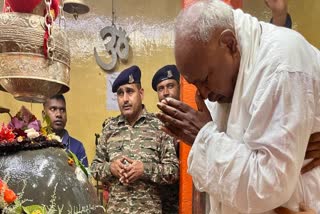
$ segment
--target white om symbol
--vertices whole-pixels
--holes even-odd
[[[110,63],[106,63],[102,61],[102,60],[99,56],[96,50],[96,48],[94,48],[94,55],[97,63],[103,70],[108,71],[112,70],[115,67],[119,57],[121,61],[125,61],[128,59],[129,53],[129,46],[128,41],[126,37],[126,33],[121,27],[118,29],[113,24],[112,26],[108,26],[104,28],[100,31],[100,35],[103,40],[111,36],[111,40],[106,44],[105,45],[106,51],[110,54],[112,59]]]

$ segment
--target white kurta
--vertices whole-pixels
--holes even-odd
[[[297,210],[300,202],[304,202],[320,214],[320,171],[319,167],[303,175],[299,173],[304,162],[304,158],[308,140],[311,134],[320,131],[320,53],[295,31],[260,22],[236,9],[234,13],[237,38],[240,44],[241,61],[240,68],[232,104],[226,104],[210,103],[209,105],[213,120],[201,129],[192,147],[188,160],[188,171],[192,176],[196,188],[209,194],[210,198],[211,213],[271,213],[273,209],[281,205]]]

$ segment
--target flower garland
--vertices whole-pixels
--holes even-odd
[[[0,155],[3,155],[22,150],[28,150],[39,149],[49,147],[59,147],[63,148],[62,142],[60,137],[54,134],[49,126],[43,127],[42,128],[41,123],[26,107],[22,106],[18,113],[13,117],[11,117],[11,121],[7,124],[2,124],[0,128]]]

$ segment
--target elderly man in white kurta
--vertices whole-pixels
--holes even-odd
[[[212,121],[205,120],[205,111],[195,111],[177,100],[167,99],[157,105],[163,111],[157,115],[165,123],[164,130],[193,145],[188,160],[188,171],[192,176],[196,188],[210,195],[211,213],[272,213],[277,206],[284,206],[297,211],[301,201],[320,213],[320,168],[318,167],[301,176],[300,169],[309,160],[304,160],[307,145],[310,135],[320,131],[320,53],[297,32],[284,28],[261,22],[240,10],[234,10],[219,0],[210,1],[199,1],[189,7],[178,16],[176,25],[175,50],[176,63],[179,71],[188,82],[196,86],[201,97],[207,99]]]

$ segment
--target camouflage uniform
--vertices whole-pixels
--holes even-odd
[[[173,184],[163,185],[162,186],[160,190],[160,194],[162,203],[162,210],[163,214],[178,214],[179,212],[179,182],[177,182]],[[174,139],[174,143],[177,157],[179,158],[179,140]]]
[[[137,213],[141,214],[146,213],[162,213],[162,206],[160,198],[160,184],[171,184],[176,182],[179,177],[179,164],[176,156],[172,138],[160,130],[161,122],[152,114],[148,113],[143,108],[143,112],[134,125],[130,126],[123,116],[120,116],[106,120],[99,143],[96,150],[96,155],[91,166],[91,170],[93,177],[105,183],[110,183],[110,190],[109,201],[107,205],[107,213]],[[133,159],[142,161],[144,165],[144,173],[142,177],[134,182],[124,186],[116,177],[111,174],[110,169],[110,163],[123,155]]]

